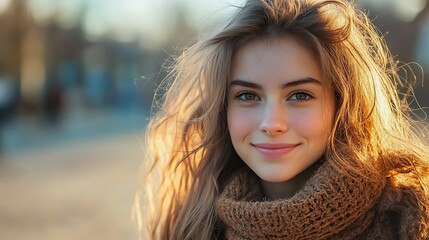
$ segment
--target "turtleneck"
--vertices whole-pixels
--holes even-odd
[[[224,234],[227,239],[367,239],[393,239],[400,235],[402,239],[423,239],[414,236],[422,236],[427,233],[428,224],[426,218],[428,216],[427,199],[424,205],[417,203],[412,196],[402,197],[392,183],[387,178],[378,182],[371,181],[355,176],[344,175],[334,169],[328,162],[324,162],[299,191],[289,198],[270,201],[264,199],[263,191],[256,175],[248,169],[237,172],[226,185],[217,202],[216,210],[220,219],[225,227]],[[394,218],[408,211],[413,211],[413,218],[408,218],[409,223]],[[403,224],[400,232],[395,224]],[[409,206],[402,206],[404,200]]]
[[[267,182],[260,178],[261,187],[265,199],[270,200],[286,199],[291,197],[303,187],[308,180],[320,166],[320,162],[318,161],[291,179],[283,182]]]

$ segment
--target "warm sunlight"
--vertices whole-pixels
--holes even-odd
[[[9,6],[11,2],[11,0],[0,0],[0,14],[6,10]]]

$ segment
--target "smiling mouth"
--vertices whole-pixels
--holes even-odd
[[[268,157],[276,157],[284,155],[295,149],[300,144],[289,144],[269,143],[262,143],[260,144],[253,144],[251,145],[262,154]]]

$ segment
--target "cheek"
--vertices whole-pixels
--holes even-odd
[[[255,127],[255,118],[254,114],[250,111],[234,109],[235,108],[229,108],[227,114],[228,127],[231,137],[233,141],[238,139],[242,139],[249,135],[254,129]]]
[[[293,122],[293,126],[295,126],[295,130],[302,136],[308,138],[309,140],[317,138],[319,140],[327,139],[328,136],[331,130],[332,124],[332,119],[331,114],[327,114],[327,112],[322,111],[319,109],[315,109],[312,111],[304,111],[296,114],[297,117],[295,117]]]

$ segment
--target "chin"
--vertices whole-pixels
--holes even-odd
[[[285,182],[288,181],[294,177],[296,176],[294,175],[288,174],[284,174],[284,172],[279,173],[267,172],[261,172],[256,174],[260,177],[260,179],[266,182],[277,183]]]

